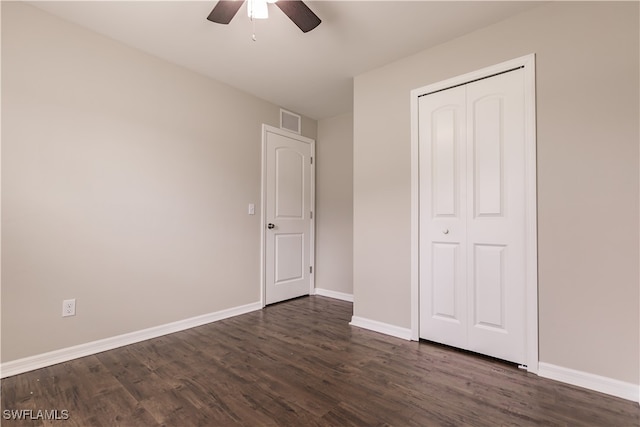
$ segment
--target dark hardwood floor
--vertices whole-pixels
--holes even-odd
[[[59,425],[64,426],[332,426],[640,426],[640,407],[635,403],[537,377],[510,365],[432,344],[409,342],[349,326],[352,310],[350,303],[315,296],[298,299],[271,306],[266,309],[166,336],[4,379],[1,383],[3,426]],[[56,411],[61,419],[68,410],[68,419],[55,421],[20,421],[4,419],[8,410],[32,410],[31,416],[36,417],[38,410]]]

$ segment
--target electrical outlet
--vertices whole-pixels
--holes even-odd
[[[74,299],[71,299],[67,300],[63,300],[63,302],[62,317],[75,316],[76,312],[76,300]]]

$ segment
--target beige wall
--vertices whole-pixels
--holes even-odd
[[[279,125],[279,107],[125,46],[18,2],[2,2],[2,358],[3,362],[259,301],[260,215],[247,216],[247,205],[254,202],[260,208],[261,123]],[[62,299],[77,298],[77,317],[61,318]],[[303,120],[304,135],[316,138],[316,121]]]
[[[354,315],[406,328],[410,328],[410,90],[523,55],[535,53],[537,62],[538,202],[539,261],[539,361],[638,384],[639,338],[638,278],[639,274],[639,44],[638,3],[589,2],[548,4],[424,52],[361,75],[354,81]]]
[[[318,124],[318,141],[316,145],[317,160],[316,179],[316,202],[317,206],[316,229],[316,287],[349,295],[353,294],[353,127],[353,113],[348,113],[336,117],[320,120]]]

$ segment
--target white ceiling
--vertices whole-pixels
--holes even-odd
[[[255,23],[256,42],[252,41],[252,25],[243,6],[229,25],[215,24],[205,20],[217,1],[51,1],[29,2],[35,6],[141,50],[238,88],[290,110],[315,119],[331,117],[352,110],[353,77],[359,74],[460,36],[536,6],[540,2],[509,1],[309,1],[305,3],[324,21],[315,29],[305,35],[274,5],[269,5],[269,19]]]

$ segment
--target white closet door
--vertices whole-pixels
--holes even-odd
[[[420,214],[420,337],[466,349],[468,322],[466,275],[467,254],[466,219],[467,214],[465,171],[466,141],[466,107],[464,87],[458,87],[419,98]]]
[[[467,199],[468,212],[467,221],[467,282],[469,294],[469,317],[470,323],[468,349],[502,359],[525,364],[525,251],[525,178],[523,69],[475,82],[467,85],[467,174],[466,181],[468,190]]]
[[[423,97],[419,99],[420,178],[420,337],[518,363],[525,363],[525,197],[524,108],[523,70],[516,70]]]

